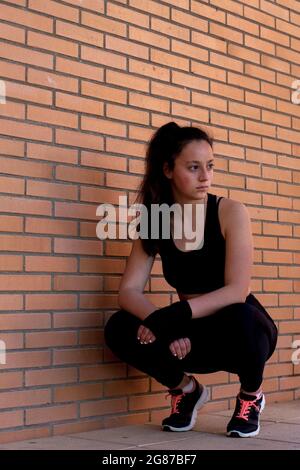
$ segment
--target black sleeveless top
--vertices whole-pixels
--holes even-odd
[[[225,240],[222,234],[218,216],[218,205],[221,198],[217,201],[217,196],[207,192],[208,197],[207,202],[206,215],[204,233],[204,243],[202,248],[192,250],[185,252],[177,248],[171,235],[169,239],[160,239],[158,252],[161,256],[163,272],[165,278],[168,283],[177,290],[185,294],[197,294],[210,292],[224,286],[225,252]]]

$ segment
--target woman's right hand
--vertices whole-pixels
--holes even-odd
[[[141,344],[145,344],[152,343],[156,338],[154,334],[152,333],[150,329],[143,325],[140,325],[140,326],[137,333],[137,338]]]
[[[176,339],[170,344],[169,348],[173,355],[178,357],[179,359],[183,359],[191,350],[191,342],[189,338],[185,337],[185,338]]]

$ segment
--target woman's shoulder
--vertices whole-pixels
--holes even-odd
[[[218,212],[221,229],[223,235],[225,238],[226,228],[227,224],[229,223],[230,215],[231,215],[233,211],[240,210],[245,210],[246,206],[242,203],[239,201],[229,198],[222,196],[215,196],[217,197],[216,201],[219,202]]]
[[[217,202],[220,201],[219,204],[220,209],[222,206],[223,210],[229,210],[234,208],[245,207],[245,205],[241,202],[234,199],[228,198],[224,196],[220,196],[216,195],[216,200]]]

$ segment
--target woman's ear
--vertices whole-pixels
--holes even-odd
[[[169,179],[173,178],[172,177],[172,170],[170,170],[167,162],[164,162],[163,167],[163,171],[165,176]]]

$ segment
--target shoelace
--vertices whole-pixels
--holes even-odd
[[[239,396],[238,399],[241,407],[238,414],[235,416],[238,418],[244,419],[244,420],[248,421],[249,417],[250,410],[252,406],[258,411],[259,411],[259,405],[258,407],[255,403],[256,399],[250,401],[242,399]]]
[[[176,394],[177,395],[172,394],[172,392],[168,392],[168,394],[164,397],[166,398],[170,396],[171,396],[171,406],[172,408],[171,413],[179,413],[178,406],[182,399],[186,394],[183,391],[180,395]]]

